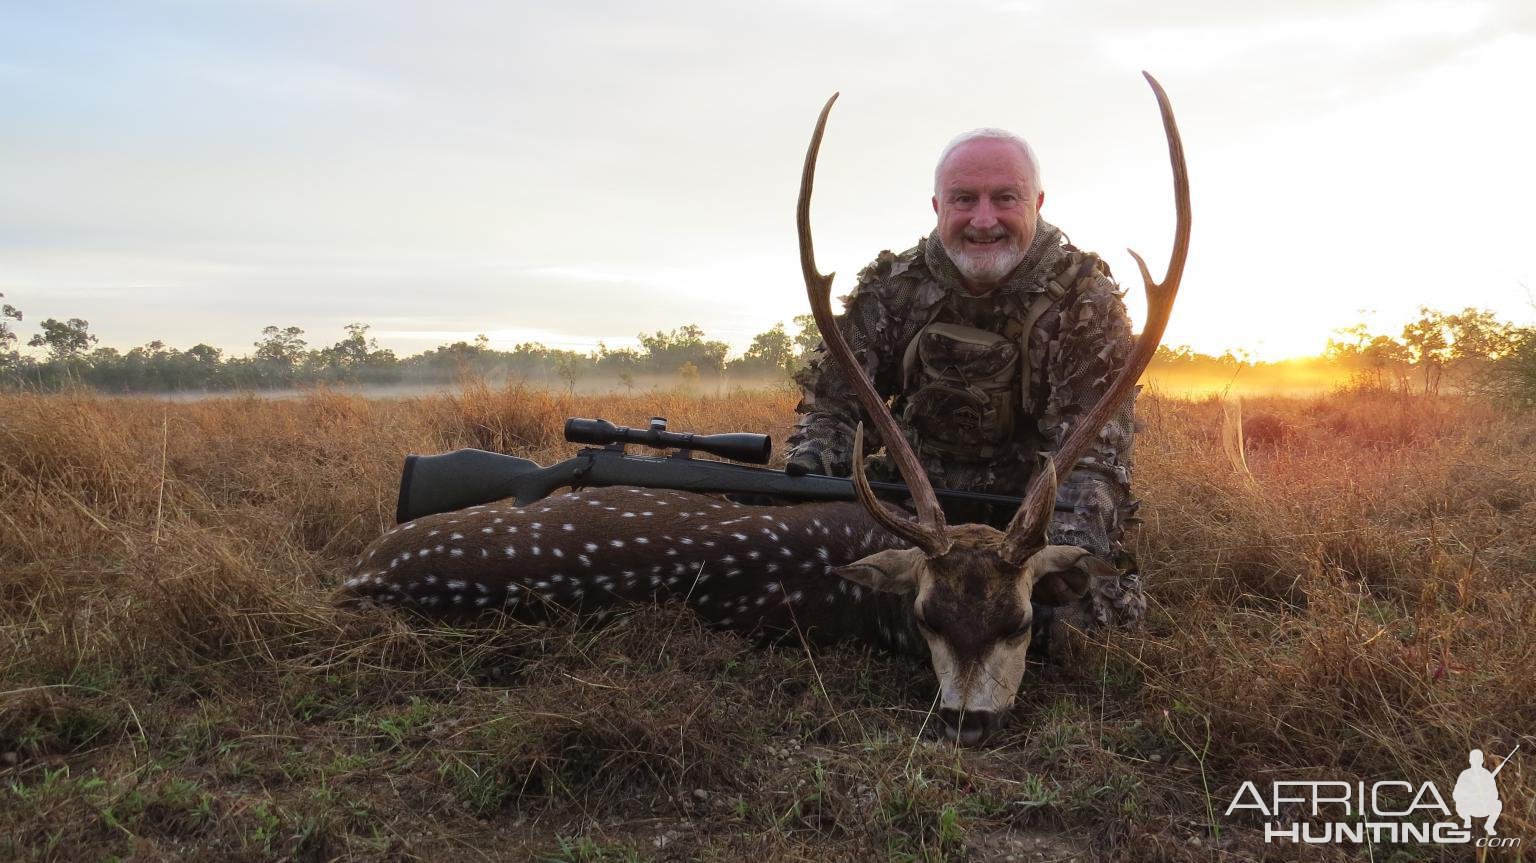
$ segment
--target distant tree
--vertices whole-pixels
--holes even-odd
[[[636,383],[634,375],[629,371],[619,373],[619,383],[626,388],[627,393],[632,395]]]
[[[223,350],[203,343],[199,343],[188,349],[184,354],[192,362],[199,365],[208,366],[215,365],[222,361]]]
[[[345,326],[347,336],[335,344],[318,352],[315,358],[319,373],[328,379],[350,381],[366,380],[376,382],[397,377],[394,373],[398,361],[393,351],[379,348],[377,340],[368,336],[369,324],[352,323]]]
[[[632,348],[609,349],[604,342],[599,341],[596,349],[592,356],[592,361],[596,369],[603,373],[620,375],[621,380],[627,373],[633,381],[633,374],[641,367],[643,359],[640,353]]]
[[[574,392],[575,385],[584,369],[585,358],[574,351],[556,351],[553,358],[556,372],[559,378],[565,383],[568,392]]]
[[[1374,384],[1379,389],[1386,388],[1388,374],[1399,390],[1406,389],[1410,372],[1411,354],[1406,346],[1386,335],[1375,335],[1363,347],[1360,352],[1365,368]]]
[[[1402,341],[1415,365],[1419,367],[1424,377],[1424,394],[1438,393],[1441,378],[1450,347],[1444,313],[1421,306],[1419,320],[1406,324],[1402,332]]]
[[[305,359],[307,343],[302,337],[305,331],[295,325],[280,329],[273,324],[262,329],[262,339],[254,344],[256,351],[253,359],[263,383],[270,385],[292,383],[298,369]]]
[[[525,376],[545,376],[551,372],[556,351],[539,342],[528,342],[515,344],[511,351],[505,352],[504,356],[509,372]]]
[[[48,358],[50,362],[65,363],[81,359],[91,347],[98,343],[98,338],[89,332],[89,325],[87,321],[79,318],[72,318],[64,322],[50,318],[41,322],[42,332],[34,335],[27,344],[33,347],[45,347],[48,351]]]
[[[18,337],[12,328],[10,321],[20,322],[23,317],[22,313],[11,304],[7,303],[0,307],[0,373],[10,374],[20,367],[20,357],[16,347]],[[0,292],[0,297],[5,296]]]
[[[1494,362],[1484,385],[1483,393],[1516,407],[1529,408],[1536,407],[1536,326],[1515,329],[1509,352]]]
[[[1520,342],[1520,329],[1513,324],[1498,320],[1490,310],[1468,307],[1459,313],[1443,315],[1443,321],[1450,343],[1445,365],[1447,374],[1457,387],[1469,393],[1483,390],[1498,363],[1514,353]]]
[[[8,351],[13,350],[18,338],[10,325],[9,320],[20,322],[23,317],[22,313],[11,304],[7,303],[0,307],[0,351]],[[4,294],[0,293],[0,298],[4,298]]]
[[[792,372],[797,358],[794,341],[786,332],[783,322],[776,324],[767,331],[755,336],[738,364],[740,370],[748,373],[788,375]]]
[[[200,343],[179,354],[175,359],[178,370],[177,378],[182,381],[182,386],[206,388],[221,387],[225,385],[226,369],[222,360],[223,350],[204,343]]]
[[[795,364],[797,368],[808,363],[812,353],[821,342],[820,333],[811,314],[804,314],[793,317],[793,323],[798,331],[794,339],[795,355]]]
[[[701,372],[719,373],[724,369],[725,359],[729,351],[729,345],[724,342],[707,339],[702,329],[696,325],[689,324],[667,333],[658,331],[653,335],[640,334],[638,338],[645,353],[645,364],[656,371],[668,371],[679,368],[684,363],[691,363]]]
[[[685,362],[676,370],[683,389],[688,390],[693,390],[697,388],[700,378],[700,373],[698,367],[691,362]]]
[[[1369,390],[1388,390],[1393,383],[1399,390],[1406,387],[1412,359],[1408,346],[1385,335],[1372,334],[1365,323],[1357,323],[1351,326],[1335,329],[1336,338],[1329,338],[1324,353],[1324,358],[1354,370],[1353,386]]]
[[[1336,328],[1333,332],[1335,336],[1328,339],[1324,352],[1324,357],[1330,360],[1346,362],[1354,362],[1360,358],[1366,345],[1373,338],[1366,323],[1360,322],[1347,327]],[[1162,346],[1158,348],[1161,353]]]
[[[295,326],[280,329],[273,324],[262,329],[262,339],[254,344],[256,349],[255,360],[292,366],[300,360],[307,347],[307,342],[302,338],[304,330]]]
[[[1510,354],[1519,342],[1519,328],[1511,323],[1499,321],[1491,310],[1468,308],[1459,313],[1442,316],[1451,341],[1449,357],[1452,361],[1465,360],[1479,361],[1494,360]]]

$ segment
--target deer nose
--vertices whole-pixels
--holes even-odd
[[[993,711],[962,711],[950,708],[941,708],[940,713],[946,739],[967,746],[975,745],[983,741],[997,726],[998,714]]]

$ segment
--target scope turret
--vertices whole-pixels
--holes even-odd
[[[648,428],[643,429],[618,426],[603,419],[567,418],[563,435],[568,442],[598,445],[625,444],[639,444],[659,448],[672,448],[702,451],[732,460],[754,464],[766,464],[770,458],[772,444],[769,435],[746,433],[730,433],[706,435],[666,431],[666,418],[652,417]]]

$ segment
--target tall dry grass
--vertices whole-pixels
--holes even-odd
[[[318,390],[299,400],[220,399],[183,405],[72,394],[0,398],[0,858],[411,859],[475,856],[577,860],[674,859],[1033,859],[1466,859],[1421,848],[1308,850],[1261,843],[1252,821],[1222,814],[1241,781],[1277,778],[1431,780],[1447,791],[1473,746],[1498,755],[1527,742],[1498,780],[1506,803],[1500,834],[1536,841],[1535,755],[1536,423],[1467,402],[1356,396],[1248,401],[1245,467],[1237,468],[1223,446],[1222,404],[1145,397],[1136,459],[1144,522],[1135,541],[1154,605],[1143,630],[1085,635],[1063,664],[1032,670],[1014,724],[995,747],[958,752],[920,734],[934,687],[927,667],[850,646],[821,654],[705,630],[679,609],[643,609],[611,626],[441,628],[396,616],[332,611],[325,600],[353,555],[390,523],[401,455],[475,445],[551,462],[575,450],[558,437],[565,416],[599,416],[634,425],[660,413],[677,429],[771,431],[779,448],[793,421],[793,394],[586,396],[470,384],[458,395],[381,402]]]

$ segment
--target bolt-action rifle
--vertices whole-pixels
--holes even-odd
[[[528,459],[471,448],[435,455],[408,455],[404,463],[396,515],[399,522],[510,498],[519,506],[529,505],[564,487],[631,486],[699,492],[759,495],[798,501],[856,500],[851,479],[815,474],[791,476],[782,471],[692,457],[695,451],[757,465],[769,462],[772,440],[766,435],[746,433],[703,435],[666,431],[666,419],[657,417],[644,429],[617,426],[600,419],[568,418],[564,432],[567,442],[591,444],[573,457],[545,468]],[[935,489],[939,499],[1020,506],[1022,498],[993,494]],[[870,482],[872,489],[900,501],[908,489],[900,483]],[[668,456],[632,455],[625,450],[628,443],[675,450]]]

